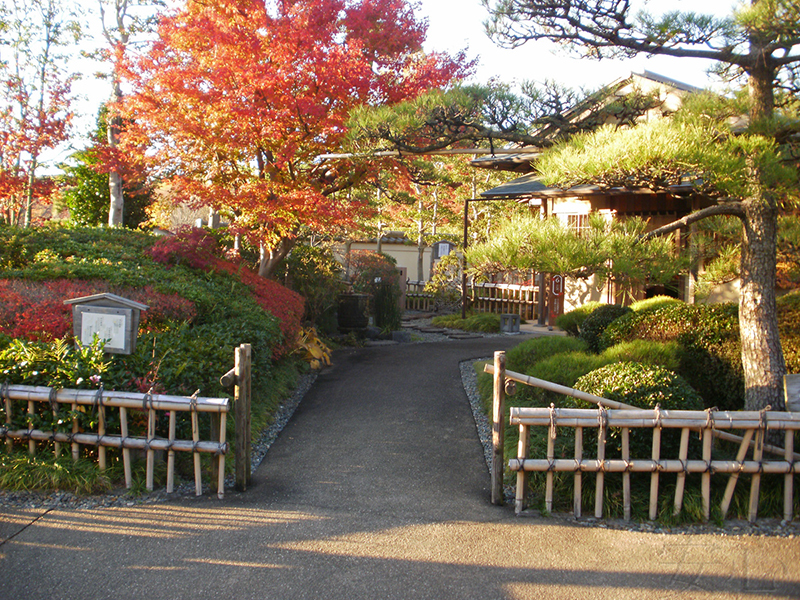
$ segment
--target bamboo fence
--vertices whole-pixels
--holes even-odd
[[[225,457],[229,447],[226,441],[226,418],[230,408],[230,399],[224,398],[190,397],[97,390],[58,389],[39,386],[10,385],[6,383],[0,387],[6,422],[0,426],[0,439],[4,439],[9,451],[15,440],[27,442],[29,454],[36,453],[36,441],[53,443],[56,456],[61,454],[63,443],[70,447],[73,460],[79,460],[80,445],[97,446],[99,468],[104,471],[107,466],[107,448],[121,449],[126,487],[132,487],[131,449],[144,451],[146,455],[146,488],[152,492],[154,484],[155,451],[167,451],[167,492],[171,493],[174,488],[175,451],[193,452],[196,495],[202,495],[202,487],[200,453],[210,453],[218,457],[217,493],[220,499],[224,494]],[[217,441],[200,441],[199,413],[219,415]],[[143,410],[147,416],[146,436],[129,436],[129,410]],[[47,403],[54,416],[52,431],[35,428],[37,416],[36,403]],[[178,412],[190,412],[192,440],[176,440],[176,418]],[[85,413],[87,407],[97,414],[97,431],[93,433],[81,430],[81,413]],[[156,437],[157,411],[168,412],[168,438]],[[24,416],[27,428],[14,429],[15,402],[25,403]],[[110,432],[107,409],[119,409],[119,434]],[[59,411],[59,405],[70,405],[70,417],[59,424],[55,417]]]
[[[472,284],[469,288],[471,307],[478,312],[485,312],[499,314],[519,314],[522,319],[529,320],[535,320],[538,298],[538,287],[525,285],[494,283]]]
[[[412,281],[408,280],[405,296],[405,310],[414,311],[421,311],[426,312],[435,309],[435,299],[433,294],[423,291],[427,282],[421,281]]]
[[[704,519],[711,518],[711,474],[728,474],[728,481],[720,506],[723,519],[727,517],[739,475],[751,474],[748,517],[752,523],[757,517],[761,478],[765,474],[779,474],[784,476],[783,519],[793,519],[794,475],[800,472],[800,454],[794,452],[794,435],[800,428],[800,413],[772,411],[719,411],[645,410],[505,370],[504,352],[496,353],[494,366],[487,365],[486,371],[493,374],[495,380],[494,417],[503,414],[506,390],[512,381],[547,389],[598,404],[598,409],[576,409],[511,407],[509,424],[519,426],[520,433],[517,457],[509,460],[509,469],[517,472],[515,510],[519,515],[525,508],[528,472],[545,472],[545,507],[549,512],[553,506],[553,472],[574,472],[573,513],[580,518],[582,510],[582,473],[596,473],[594,517],[602,519],[605,473],[622,473],[624,519],[631,518],[631,473],[650,473],[649,518],[654,520],[657,515],[660,473],[677,473],[673,513],[681,513],[687,474],[701,473],[701,493]],[[642,458],[630,456],[630,429],[652,428],[652,452],[650,457]],[[574,458],[555,458],[555,442],[559,427],[574,428]],[[661,433],[664,428],[681,430],[679,458],[671,459],[661,457]],[[529,458],[530,426],[549,428],[545,458]],[[712,441],[715,437],[740,444],[735,459],[714,459]],[[621,458],[606,458],[606,438],[611,427],[619,430],[621,439]],[[585,428],[597,428],[597,458],[584,458],[583,438]],[[691,432],[698,432],[702,445],[702,460],[688,459]],[[784,431],[784,448],[775,447],[765,443],[768,432]],[[492,471],[493,502],[495,487],[502,487],[502,461],[500,471]],[[765,452],[782,457],[772,460],[765,458]],[[743,436],[732,434],[730,430],[743,431]],[[752,459],[747,461],[747,455],[752,449]],[[495,430],[504,428],[495,424]]]

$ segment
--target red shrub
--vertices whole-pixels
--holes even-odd
[[[242,264],[239,258],[227,258],[214,237],[205,230],[197,228],[183,228],[174,236],[161,238],[154,244],[149,253],[155,261],[164,264],[181,264],[207,271],[224,271],[238,276],[242,282],[251,289],[258,304],[278,319],[284,339],[282,345],[273,349],[273,357],[277,359],[294,349],[301,327],[305,301],[303,297],[276,282],[259,276]]]
[[[64,300],[108,292],[116,294],[148,305],[149,309],[141,313],[142,326],[152,326],[170,319],[191,321],[196,313],[193,303],[175,294],[162,294],[148,286],[143,289],[115,288],[102,281],[64,280],[36,281],[0,279],[0,331],[12,337],[31,340],[42,339],[46,340],[64,337],[72,331],[71,307],[64,304]]]

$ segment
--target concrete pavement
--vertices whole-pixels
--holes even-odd
[[[461,360],[486,356],[519,343],[525,337],[499,337],[436,343],[338,350],[333,367],[321,375],[263,461],[247,493],[227,493],[224,502],[209,496],[154,505],[86,510],[0,510],[0,599],[108,598],[369,599],[720,598],[800,598],[800,540],[784,538],[654,534],[581,527],[559,519],[515,518],[512,508],[489,504],[489,477],[457,366]]]

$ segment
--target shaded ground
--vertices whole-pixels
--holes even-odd
[[[771,537],[651,534],[582,527],[555,519],[515,518],[512,508],[489,505],[489,476],[458,370],[460,360],[485,356],[520,342],[520,338],[504,337],[343,350],[336,353],[334,366],[320,376],[254,475],[254,486],[244,494],[228,494],[223,502],[207,497],[157,505],[85,510],[40,510],[0,509],[0,598],[219,598],[427,598],[800,598],[800,540]]]

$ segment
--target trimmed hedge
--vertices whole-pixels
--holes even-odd
[[[663,409],[703,410],[703,399],[681,376],[662,367],[631,362],[622,362],[606,365],[579,378],[575,385],[576,389],[612,400],[647,409],[653,409],[659,406]],[[631,458],[646,458],[651,455],[652,445],[652,429],[631,429],[630,442]],[[674,457],[678,455],[680,438],[680,431],[664,430],[662,434],[662,455]],[[621,451],[621,436],[619,431],[611,429],[608,439],[618,456]],[[576,400],[575,405],[584,408],[596,408],[594,404]]]
[[[601,339],[601,345],[607,348],[624,341],[642,339],[666,342],[673,341],[681,345],[684,350],[677,372],[687,380],[702,397],[707,408],[714,407],[724,410],[740,410],[744,405],[744,385],[738,323],[738,308],[736,304],[694,305],[676,303],[667,305],[655,310],[629,313],[608,326]]]
[[[604,304],[598,301],[590,301],[574,309],[561,315],[556,318],[556,326],[568,333],[570,335],[576,337],[579,335],[581,325],[592,312]]]
[[[585,319],[580,327],[580,336],[588,345],[590,350],[594,352],[598,352],[602,350],[601,343],[601,336],[609,325],[617,319],[631,312],[631,308],[618,305],[602,305],[598,307]]]

